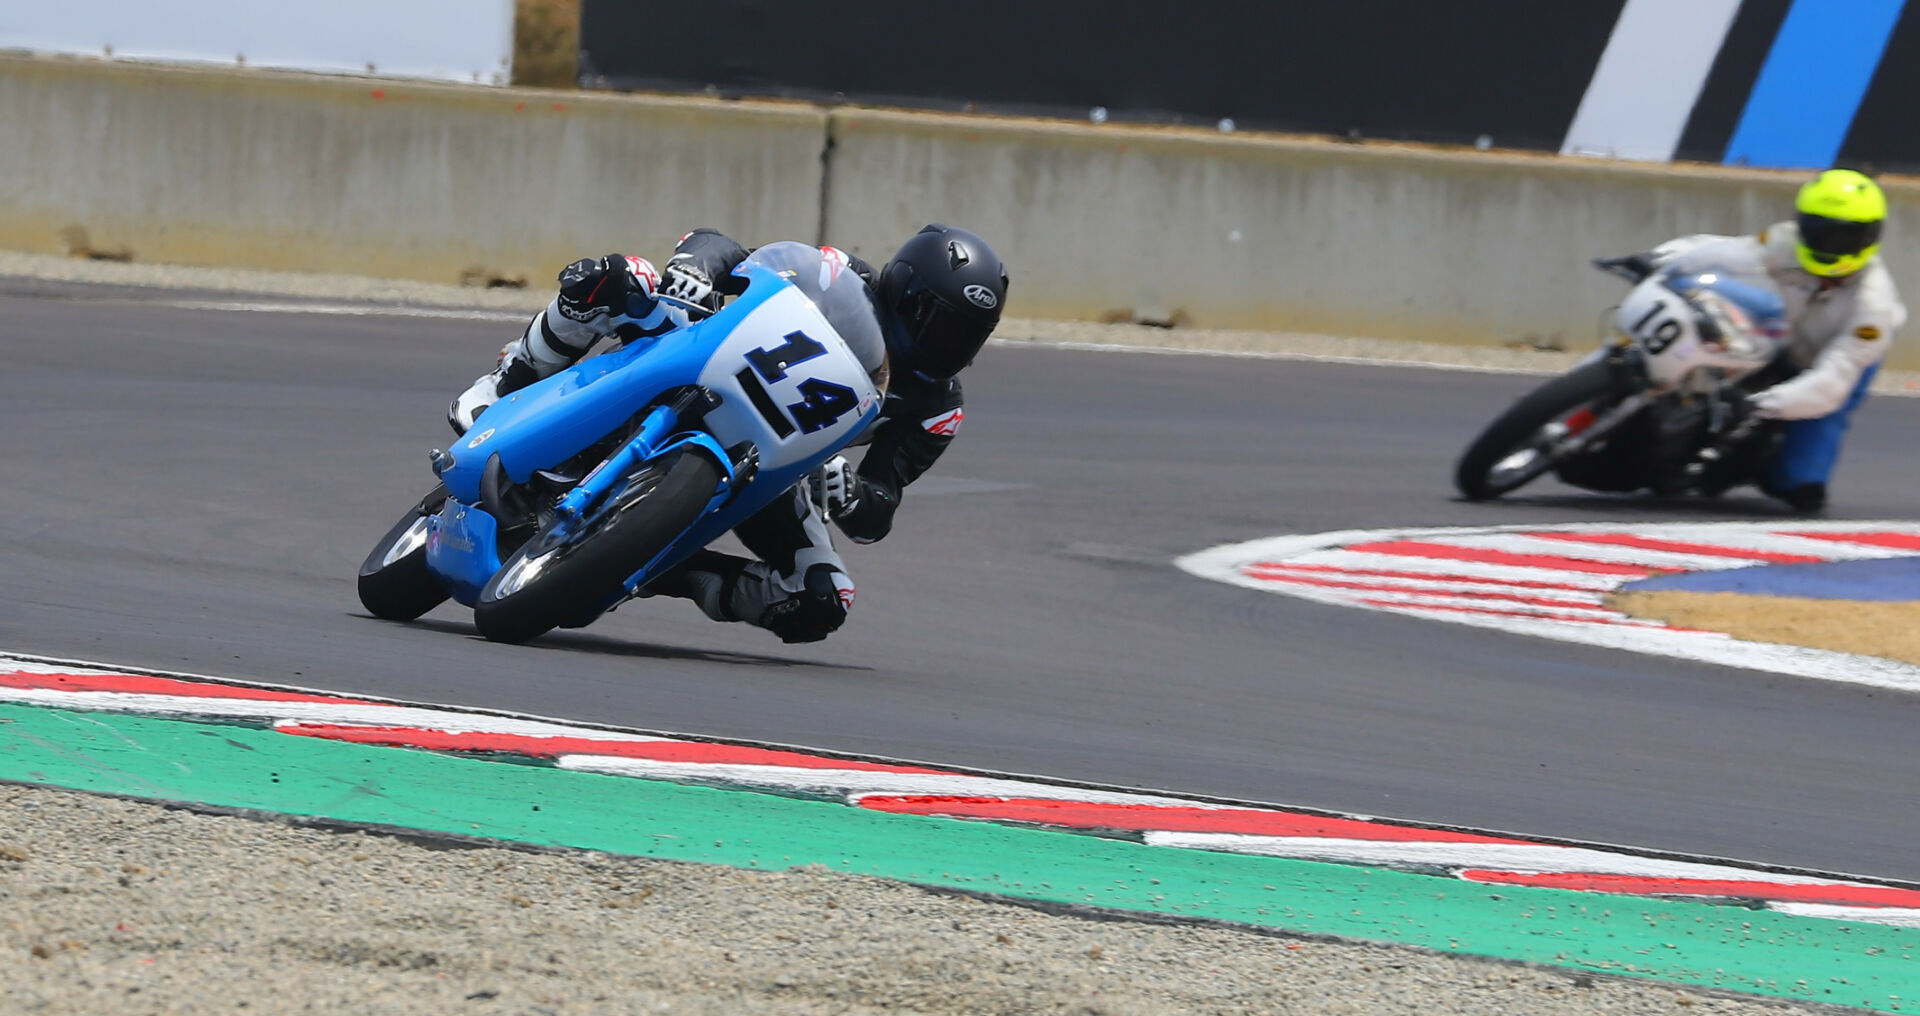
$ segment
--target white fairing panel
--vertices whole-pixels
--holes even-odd
[[[1755,246],[1735,240],[1709,243],[1675,257],[1630,291],[1615,317],[1617,330],[1631,339],[1644,353],[1647,373],[1657,389],[1675,389],[1694,383],[1706,390],[1760,368],[1775,356],[1787,334],[1787,320],[1778,287],[1758,258]]]
[[[751,440],[759,449],[762,470],[777,470],[826,453],[849,440],[877,410],[881,396],[867,370],[805,293],[789,286],[765,301],[740,322],[707,362],[699,382],[720,396],[723,404],[705,416],[705,426],[724,447]]]
[[[1646,371],[1656,387],[1666,389],[1677,387],[1685,375],[1694,367],[1699,351],[1699,341],[1693,315],[1682,300],[1665,286],[1663,280],[1656,276],[1639,284],[1622,303],[1616,318],[1620,330],[1632,338],[1645,354]]]

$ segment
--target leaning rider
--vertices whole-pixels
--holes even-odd
[[[933,223],[911,237],[877,273],[866,261],[825,246],[826,256],[842,261],[868,283],[888,349],[889,383],[879,419],[858,441],[869,445],[856,470],[840,455],[733,530],[758,561],[703,549],[650,584],[644,592],[690,599],[715,621],[744,621],[772,631],[786,643],[817,642],[842,627],[856,592],[825,523],[831,521],[857,543],[872,543],[888,535],[904,489],[934,464],[953,438],[964,415],[959,373],[978,353],[1000,319],[1009,283],[1001,259],[983,239],[965,230]],[[747,280],[731,273],[751,253],[736,240],[704,227],[682,237],[661,273],[643,258],[614,254],[577,261],[560,271],[558,295],[500,355],[496,368],[452,401],[448,418],[456,433],[464,433],[488,404],[580,360],[599,339],[651,340],[689,323],[688,311],[710,312],[744,291]]]
[[[1796,219],[1772,225],[1755,237],[1739,238],[1754,245],[1782,294],[1792,327],[1789,343],[1776,363],[1758,376],[1775,383],[1752,394],[1740,409],[1753,417],[1784,422],[1782,442],[1760,469],[1760,489],[1803,512],[1817,511],[1826,504],[1828,482],[1838,460],[1843,437],[1906,314],[1889,271],[1878,256],[1887,203],[1883,192],[1869,177],[1851,170],[1832,168],[1801,187],[1795,201]],[[1729,238],[1701,234],[1672,240],[1646,253],[1613,260],[1611,264],[1632,266],[1645,274],[1696,248]]]

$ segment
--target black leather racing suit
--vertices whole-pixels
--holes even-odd
[[[738,525],[734,532],[762,564],[711,550],[702,550],[649,586],[651,592],[693,599],[714,620],[743,620],[769,628],[788,641],[810,641],[838,628],[855,593],[805,483]],[[851,507],[834,522],[856,543],[874,543],[889,534],[904,490],[928,470],[948,447],[964,416],[962,389],[958,379],[928,380],[895,363],[880,417],[856,443],[866,447],[855,470],[858,477]],[[744,292],[745,280],[730,273],[751,251],[715,230],[698,229],[682,237],[666,267],[669,273],[676,261],[691,261],[714,285],[707,307],[717,310],[724,298]],[[869,263],[848,255],[849,266],[872,288],[877,275]],[[821,617],[822,599],[837,600],[838,613],[828,606]]]

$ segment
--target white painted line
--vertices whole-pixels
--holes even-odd
[[[1769,910],[1800,916],[1838,920],[1866,922],[1905,927],[1920,928],[1920,909],[1866,907],[1769,901],[1767,905]]]
[[[1642,858],[1622,848],[1520,843],[1480,843],[1187,833],[1146,830],[1142,839],[1154,845],[1246,852],[1421,869],[1452,868],[1456,877],[1473,868],[1527,873],[1638,874],[1651,877],[1728,879],[1760,886],[1797,884],[1870,885],[1827,875],[1796,875],[1757,871],[1720,862]],[[1178,797],[1053,784],[1036,777],[955,773],[905,773],[792,766],[671,762],[572,753],[556,760],[562,768],[616,775],[813,794],[859,806],[870,796],[961,797],[987,802],[999,799],[1036,799],[1078,803],[1131,805],[1179,809],[1250,810],[1280,814],[1303,814],[1275,806],[1197,801]],[[176,716],[277,718],[277,730],[302,722],[447,731],[583,737],[634,742],[686,741],[669,736],[577,726],[541,718],[394,703],[302,702],[233,699],[181,689],[177,694],[0,688],[0,698],[75,710],[106,709]],[[332,694],[313,689],[227,684],[191,674],[131,675],[93,665],[0,655],[18,673],[147,677],[320,696]],[[1794,912],[1856,920],[1904,923],[1915,910],[1837,906],[1829,916],[1809,907]],[[758,745],[765,748],[807,754],[805,747]],[[1346,815],[1347,820],[1377,821],[1370,816]],[[1380,821],[1381,829],[1413,829]]]
[[[1443,370],[1456,372],[1542,376],[1563,374],[1567,367],[1511,367],[1430,360],[1306,353],[1280,350],[1232,350],[1112,343],[998,338],[989,340],[990,345],[1023,348],[1058,349],[1076,351],[1162,355],[1217,357],[1303,362],[1343,365],[1400,367]]]
[[[101,691],[70,691],[0,686],[0,700],[70,709],[143,713],[155,715],[263,719],[285,723],[432,729],[455,733],[480,732],[542,737],[588,737],[610,740],[659,741],[663,738],[618,734],[555,723],[481,714],[397,706],[302,702]]]
[[[965,774],[920,774],[847,769],[841,770],[730,763],[694,763],[576,754],[559,756],[557,767],[571,770],[666,780],[713,782],[847,797],[852,804],[865,796],[946,796],[1020,798],[1175,807],[1216,807],[1178,798],[1092,790]]]
[[[488,309],[372,304],[205,300],[156,301],[154,305],[177,309],[229,312],[347,316],[404,317],[525,323],[537,312]]]
[[[1517,554],[1571,558],[1594,562],[1638,566],[1656,570],[1675,571],[1719,570],[1749,566],[1758,563],[1753,560],[1601,544],[1561,542],[1520,533],[1503,534],[1462,537],[1446,541],[1449,545],[1475,549],[1484,549]],[[1537,527],[1534,531],[1549,531],[1552,527]]]
[[[1149,844],[1396,867],[1427,866],[1535,874],[1556,873],[1605,874],[1659,878],[1756,882],[1755,871],[1732,866],[1644,857],[1625,853],[1545,844],[1473,843],[1167,832],[1151,832],[1145,835]],[[1768,873],[1756,878],[1771,883],[1863,886],[1868,884],[1816,877]]]
[[[1417,575],[1421,583],[1444,583],[1450,578],[1501,579],[1500,590],[1543,600],[1576,600],[1616,589],[1637,577],[1580,570],[1578,562],[1688,571],[1751,567],[1764,564],[1740,558],[1548,538],[1528,534],[1558,532],[1592,535],[1614,534],[1739,551],[1762,550],[1838,561],[1915,556],[1920,552],[1819,538],[1820,534],[1877,533],[1920,535],[1920,523],[1901,521],[1774,522],[1741,523],[1528,525],[1334,532],[1269,538],[1207,549],[1178,559],[1178,567],[1203,578],[1318,602],[1382,611],[1507,632],[1727,666],[1908,691],[1920,691],[1920,666],[1875,657],[1736,639],[1722,633],[1685,631],[1652,621],[1572,607],[1557,608],[1456,595],[1452,597],[1314,584],[1294,579],[1320,577],[1367,586],[1388,582],[1333,572],[1287,571],[1288,566],[1336,567]],[[1454,555],[1524,554],[1572,560],[1563,569],[1544,559],[1538,565],[1457,559]],[[1579,586],[1588,593],[1543,589],[1529,595],[1520,581]],[[1344,548],[1400,542],[1408,555]],[[1459,595],[1476,590],[1473,583],[1462,581],[1452,590]]]
[[[1307,551],[1290,556],[1283,547],[1274,554],[1249,563],[1276,563],[1318,565],[1368,571],[1430,573],[1437,579],[1462,577],[1494,579],[1509,583],[1546,582],[1603,591],[1610,590],[1617,584],[1613,577],[1581,573],[1545,575],[1539,569],[1510,565],[1381,554],[1335,548]]]

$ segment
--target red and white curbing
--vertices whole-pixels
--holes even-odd
[[[1723,633],[1673,627],[1658,621],[1634,618],[1605,606],[1605,596],[1631,581],[1665,573],[1920,555],[1920,524],[1892,522],[1617,524],[1345,531],[1273,538],[1217,547],[1180,558],[1177,565],[1196,576],[1306,599],[1561,640],[1745,668],[1920,692],[1920,667],[1874,657],[1735,639]]]
[[[1717,862],[1652,858],[1610,848],[1544,843],[1474,832],[1430,829],[1370,819],[1068,786],[1025,777],[991,776],[902,763],[836,758],[783,747],[722,744],[491,713],[409,705],[305,690],[239,685],[192,677],[137,674],[28,657],[0,655],[0,701],[76,710],[124,712],[203,720],[270,721],[280,733],[356,743],[494,757],[504,753],[552,760],[560,768],[631,777],[806,794],[881,812],[1001,822],[1132,837],[1162,847],[1236,852],[1450,874],[1481,884],[1546,886],[1615,894],[1739,900],[1794,914],[1920,927],[1920,889],[1810,874],[1772,872]]]

